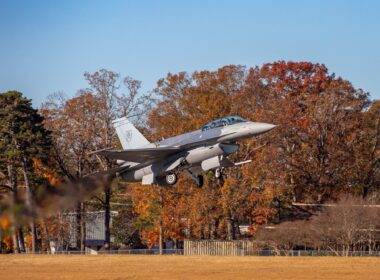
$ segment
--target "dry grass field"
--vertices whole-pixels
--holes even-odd
[[[93,256],[64,256],[0,255],[0,279],[27,279],[38,280],[51,279],[55,280],[66,279],[73,279],[77,280],[90,279],[102,280],[109,279],[116,280],[139,279],[263,279],[321,279],[325,280],[332,279],[380,279],[380,258],[304,257],[197,257],[171,256],[132,256],[128,255],[120,256],[111,255]]]

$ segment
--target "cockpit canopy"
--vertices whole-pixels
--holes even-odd
[[[246,122],[246,120],[238,116],[228,116],[211,122],[202,127],[202,131],[205,131],[213,128],[230,125],[242,122]]]

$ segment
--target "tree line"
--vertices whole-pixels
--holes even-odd
[[[312,226],[316,220],[331,221],[333,216],[322,209],[300,209],[296,202],[322,204],[336,201],[349,194],[360,199],[362,204],[377,204],[379,191],[379,103],[370,99],[369,93],[355,87],[348,81],[329,72],[325,65],[316,63],[279,61],[250,68],[238,65],[228,65],[213,71],[203,71],[171,73],[157,82],[157,87],[147,94],[140,93],[141,82],[129,77],[123,79],[115,72],[103,69],[93,73],[84,73],[89,88],[79,90],[75,97],[69,99],[60,93],[50,95],[38,111],[33,109],[30,101],[17,92],[8,92],[0,95],[0,131],[1,229],[4,248],[17,251],[29,246],[30,250],[47,249],[49,240],[60,238],[61,247],[67,246],[67,235],[64,216],[67,211],[76,211],[77,249],[84,249],[86,211],[105,210],[106,248],[123,245],[128,247],[151,246],[161,239],[177,244],[185,238],[196,239],[226,239],[251,238],[259,240],[268,235],[266,246],[286,246],[273,237],[295,221],[290,228],[301,227],[301,222]],[[252,159],[252,163],[242,167],[225,170],[223,178],[217,179],[211,174],[206,174],[204,187],[199,190],[187,176],[180,176],[178,184],[173,188],[124,183],[118,179],[90,180],[83,183],[84,176],[111,168],[116,163],[93,155],[92,151],[120,145],[111,124],[112,119],[127,115],[150,141],[161,139],[197,129],[209,121],[228,115],[239,115],[249,120],[272,123],[280,125],[270,133],[252,139],[244,140],[237,154],[232,157],[233,161]],[[270,234],[261,234],[271,224],[277,225]],[[111,226],[110,210],[119,212]],[[294,246],[311,244],[294,241],[285,243]],[[377,236],[371,244],[361,245],[367,248],[378,243]],[[248,225],[248,231],[243,233],[240,229],[240,225]],[[333,245],[317,245],[337,249],[339,241]],[[374,222],[370,225],[375,233],[379,225]],[[109,241],[112,234],[115,238],[114,245]],[[360,224],[361,229],[368,227]]]

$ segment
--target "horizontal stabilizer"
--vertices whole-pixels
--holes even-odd
[[[140,163],[152,160],[156,160],[164,158],[181,151],[181,149],[176,147],[158,147],[156,148],[145,148],[139,149],[117,150],[108,150],[98,151],[97,154],[102,155],[108,158],[113,159],[121,160],[131,162]]]
[[[95,176],[100,177],[104,176],[105,177],[109,176],[110,177],[116,177],[120,175],[122,173],[128,170],[131,167],[128,165],[124,165],[119,167],[109,169],[107,170],[102,171],[90,174],[84,177],[91,177]]]

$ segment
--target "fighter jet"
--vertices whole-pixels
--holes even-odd
[[[241,165],[250,162],[250,160],[236,163],[231,162],[227,157],[239,150],[239,145],[237,141],[259,135],[269,131],[277,125],[266,123],[248,121],[238,116],[228,116],[211,122],[205,125],[200,129],[152,143],[150,143],[135,127],[126,117],[114,120],[113,123],[122,146],[123,150],[116,150],[106,149],[94,152],[113,160],[117,160],[119,167],[106,171],[109,174],[113,174],[120,177],[127,182],[140,182],[145,185],[157,184],[158,185],[176,185],[179,172],[184,172],[194,180],[200,188],[203,184],[203,178],[202,174],[209,171],[214,171],[215,176],[219,178],[223,168]]]

